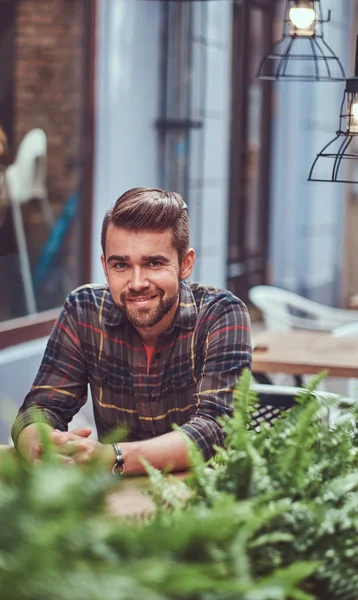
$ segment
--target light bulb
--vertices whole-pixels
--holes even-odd
[[[308,29],[312,25],[315,20],[316,16],[315,10],[312,8],[295,7],[291,7],[289,14],[289,18],[293,25],[298,29]]]
[[[355,101],[357,102],[352,103],[351,110],[351,114],[356,121],[358,122],[358,101]]]
[[[357,133],[358,131],[358,100],[357,100],[351,104],[350,114],[350,118],[349,131],[352,133]]]

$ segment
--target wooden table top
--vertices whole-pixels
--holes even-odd
[[[109,512],[114,516],[127,517],[141,517],[150,516],[155,511],[155,505],[151,498],[147,493],[151,486],[151,482],[148,476],[123,476],[118,491],[111,493],[108,499]],[[179,481],[188,477],[188,472],[173,473],[169,476],[174,486],[176,481]]]
[[[300,375],[309,374],[316,374],[327,369],[329,376],[335,377],[358,378],[358,337],[335,337],[331,333],[315,331],[295,330],[288,330],[280,331],[266,330],[254,336],[253,345],[253,363],[252,368],[253,372],[268,373],[283,373]]]

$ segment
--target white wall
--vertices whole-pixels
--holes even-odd
[[[29,343],[14,346],[8,349],[0,351],[0,444],[5,444],[9,442],[10,431],[18,409],[21,405],[32,384],[36,373],[40,364],[46,343],[46,337]]]
[[[159,102],[159,84],[160,2],[141,0],[99,0],[98,8],[95,137],[94,211],[93,218],[92,281],[104,281],[100,259],[100,231],[104,213],[124,191],[133,187],[158,187],[157,166],[157,134],[154,123],[158,116]]]
[[[0,351],[0,444],[12,443],[10,439],[10,431],[18,410],[22,404],[24,399],[31,387],[41,362],[46,346],[47,338],[40,338],[40,339],[22,344],[16,345],[10,348]],[[78,415],[73,419],[71,427],[74,428],[88,426],[94,428],[93,412],[91,401],[89,398],[88,402]],[[96,432],[91,436],[96,438]]]
[[[233,11],[232,2],[208,2],[206,6],[207,13],[204,24],[202,7],[198,4],[194,6],[193,48],[194,62],[193,75],[194,89],[192,110],[194,119],[201,119],[203,123],[203,130],[192,133],[192,156],[189,185],[190,197],[190,211],[192,226],[192,242],[197,252],[197,264],[193,277],[208,284],[222,287],[226,286],[228,197],[231,100],[231,49],[232,17]],[[206,68],[203,73],[203,64]]]

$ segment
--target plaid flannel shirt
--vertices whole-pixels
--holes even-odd
[[[195,283],[180,282],[180,303],[171,327],[159,337],[147,375],[146,354],[142,341],[123,313],[114,304],[106,285],[84,285],[70,294],[54,326],[36,379],[19,412],[13,428],[13,438],[16,444],[20,431],[34,420],[34,407],[41,409],[46,420],[57,429],[66,430],[72,418],[86,402],[88,383],[91,390],[95,420],[99,441],[117,427],[124,427],[128,433],[128,441],[147,439],[171,431],[173,424],[177,424],[201,449],[207,460],[213,453],[213,444],[223,445],[223,432],[216,420],[218,416],[232,413],[232,391],[243,368],[251,366],[250,323],[248,312],[244,303],[229,292]]]

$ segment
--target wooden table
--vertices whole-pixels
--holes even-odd
[[[147,493],[151,486],[151,482],[148,476],[137,476],[133,477],[127,476],[123,476],[119,483],[119,487],[118,491],[111,493],[108,499],[108,505],[110,513],[115,516],[126,517],[137,517],[150,516],[155,511],[155,506],[151,498]],[[175,486],[175,482],[184,479],[188,476],[188,472],[175,473],[169,476]]]
[[[124,517],[145,516],[152,514],[155,509],[155,506],[152,500],[149,496],[145,495],[150,486],[148,477],[139,477],[131,478],[123,477],[119,483],[118,487],[119,487],[118,491],[111,493],[108,499],[108,503],[109,511],[112,515]]]
[[[295,375],[316,374],[327,369],[329,377],[358,378],[358,337],[336,337],[329,333],[316,331],[290,330],[280,331],[266,330],[254,336],[252,371],[259,373],[285,373]]]

